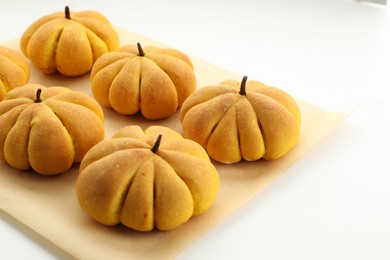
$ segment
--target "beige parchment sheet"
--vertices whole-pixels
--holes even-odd
[[[9,219],[47,247],[59,254],[81,259],[172,259],[229,215],[243,204],[261,192],[278,177],[323,139],[345,119],[345,115],[327,111],[303,101],[298,101],[301,109],[303,122],[300,140],[296,147],[280,159],[273,161],[242,162],[232,165],[215,164],[221,179],[220,191],[215,202],[206,213],[191,220],[177,229],[165,232],[156,231],[144,233],[131,230],[123,226],[107,227],[96,223],[81,210],[76,199],[75,184],[78,174],[78,165],[74,165],[70,171],[61,175],[49,177],[36,174],[32,172],[16,170],[0,161],[0,216]],[[139,116],[126,116],[120,115],[109,109],[104,109],[105,115],[106,138],[110,138],[114,132],[125,125],[136,124],[144,128],[150,125],[164,125],[182,133],[178,113],[167,119],[156,121],[148,121]],[[32,71],[30,83],[40,83],[47,87],[56,85],[91,94],[89,75],[76,78],[67,78],[60,75],[46,75],[31,66]],[[238,75],[207,63],[195,57],[191,57],[195,67],[199,87],[216,84],[227,79],[241,79],[243,75]],[[143,46],[152,45],[166,47],[160,43],[140,35],[118,28],[122,45],[140,42]],[[19,39],[1,44],[19,50]]]

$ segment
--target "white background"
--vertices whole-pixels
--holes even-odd
[[[388,7],[356,1],[338,0],[207,0],[185,1],[174,0],[118,1],[87,0],[79,1],[61,1],[39,0],[31,1],[12,0],[0,2],[0,41],[18,38],[31,23],[43,15],[62,10],[66,4],[74,11],[91,9],[98,11],[105,15],[113,24],[144,35],[234,72],[265,83],[282,88],[294,96],[329,110],[348,113],[345,123],[291,168],[284,175],[258,196],[240,208],[181,254],[178,259],[373,259],[390,259],[390,171],[389,167],[390,127],[390,17]],[[0,259],[53,259],[61,257],[48,246],[1,212],[0,215]]]

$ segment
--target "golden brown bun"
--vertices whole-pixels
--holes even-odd
[[[24,57],[20,53],[16,51],[0,45],[0,101],[2,100],[7,92],[16,87],[21,86],[25,84],[29,81],[30,75],[30,69],[29,65]]]
[[[81,11],[79,12],[70,12],[70,19],[67,19],[64,12],[58,12],[42,17],[29,26],[23,34],[20,41],[20,46],[23,53],[30,59],[33,64],[45,73],[53,73],[57,71],[66,76],[77,76],[82,75],[90,71],[94,62],[102,55],[106,52],[116,50],[119,46],[119,38],[116,32],[108,20],[100,13],[93,11]]]
[[[94,65],[91,72],[92,91],[97,100],[106,107],[111,107],[116,111],[122,114],[128,115],[132,115],[140,111],[145,118],[153,120],[165,118],[175,113],[178,107],[180,107],[186,98],[196,90],[196,80],[192,63],[188,57],[183,53],[177,50],[171,49],[162,49],[151,46],[143,48],[144,55],[140,55],[140,51],[136,45],[126,45],[114,52],[107,53],[98,59]]]
[[[217,194],[219,187],[219,177],[205,150],[197,143],[184,138],[176,132],[168,128],[160,126],[151,126],[144,132],[139,126],[127,126],[122,129],[110,139],[102,141],[93,147],[86,155],[80,165],[80,172],[76,185],[77,196],[81,207],[94,219],[100,223],[107,225],[115,225],[121,223],[133,229],[141,231],[150,231],[155,227],[161,230],[169,230],[177,227],[188,221],[193,216],[201,214],[211,206]],[[161,143],[157,151],[153,152],[152,150],[160,134],[162,136]]]
[[[217,161],[228,164],[237,162],[243,159],[250,161],[261,159],[276,159],[284,155],[297,143],[300,133],[301,119],[299,107],[292,97],[285,92],[277,88],[267,86],[257,81],[247,81],[246,86],[246,94],[240,94],[240,82],[236,80],[229,80],[220,84],[201,88],[189,97],[182,106],[180,114],[184,136],[197,142],[203,146],[211,157]]]
[[[66,172],[75,162],[80,162],[89,149],[104,138],[104,117],[102,109],[94,99],[86,94],[72,91],[62,87],[53,87],[47,88],[38,84],[30,84],[12,89],[0,104],[0,160],[6,162],[15,168],[22,170],[32,169],[41,174],[50,175]],[[41,89],[41,102],[37,101],[37,89]]]

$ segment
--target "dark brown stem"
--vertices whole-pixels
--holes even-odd
[[[246,86],[247,76],[244,76],[241,82],[240,88],[240,92],[238,92],[242,95],[246,95]]]
[[[140,43],[138,41],[137,45],[139,54],[139,56],[144,56],[145,54],[142,48]]]
[[[152,152],[156,154],[157,153],[161,142],[162,136],[161,134],[160,134],[157,139],[155,143],[151,149]]]
[[[70,13],[69,6],[65,6],[65,17],[66,19],[70,19]]]
[[[33,102],[37,103],[41,103],[42,102],[41,95],[42,90],[41,89],[37,89],[36,94],[36,100]]]

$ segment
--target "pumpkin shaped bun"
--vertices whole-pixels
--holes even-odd
[[[121,223],[130,228],[140,231],[150,231],[155,227],[160,230],[169,230],[177,227],[188,221],[191,217],[202,214],[210,207],[216,196],[219,188],[219,175],[210,160],[205,150],[195,142],[184,138],[175,131],[163,126],[151,126],[144,131],[138,126],[126,126],[118,131],[111,139],[107,139],[94,146],[86,155],[80,165],[80,172],[76,184],[77,197],[81,207],[94,219],[101,224],[112,226]]]
[[[145,118],[152,120],[165,118],[175,113],[178,107],[180,107],[186,98],[196,90],[196,81],[192,63],[188,56],[178,50],[172,49],[162,49],[152,46],[142,48],[139,43],[136,45],[126,45],[113,52],[108,53],[99,58],[94,65],[91,72],[92,91],[96,99],[104,106],[109,107],[122,114],[129,115],[133,115],[140,111]]]
[[[22,170],[27,170],[31,168],[42,175],[50,175],[62,173],[68,170],[73,163],[80,162],[89,149],[104,138],[103,112],[99,104],[89,95],[62,87],[53,87],[47,88],[38,84],[30,84],[12,89],[0,104],[0,160],[6,162],[13,167]]]
[[[0,46],[0,101],[4,99],[5,94],[10,90],[16,87],[21,86],[25,84],[29,81],[30,75],[30,68],[28,63],[26,59],[20,53],[15,50],[2,46]]]
[[[184,136],[201,144],[207,151],[210,157],[219,162],[228,164],[239,162],[242,158],[248,161],[253,161],[262,158],[269,160],[279,158],[288,152],[297,142],[300,134],[301,118],[299,107],[292,97],[285,92],[277,88],[267,86],[257,81],[248,81],[246,76],[242,81],[232,80],[225,81],[220,84],[201,88],[185,101],[181,109],[181,119]]]
[[[20,42],[20,46],[22,51],[31,61],[35,66],[44,72],[50,74],[57,71],[63,75],[72,77],[82,75],[90,71],[95,60],[106,52],[114,50],[119,47],[119,38],[116,32],[106,17],[99,13],[94,11],[90,11],[70,12],[66,5],[65,12],[56,12],[42,17],[29,26],[22,35]]]

